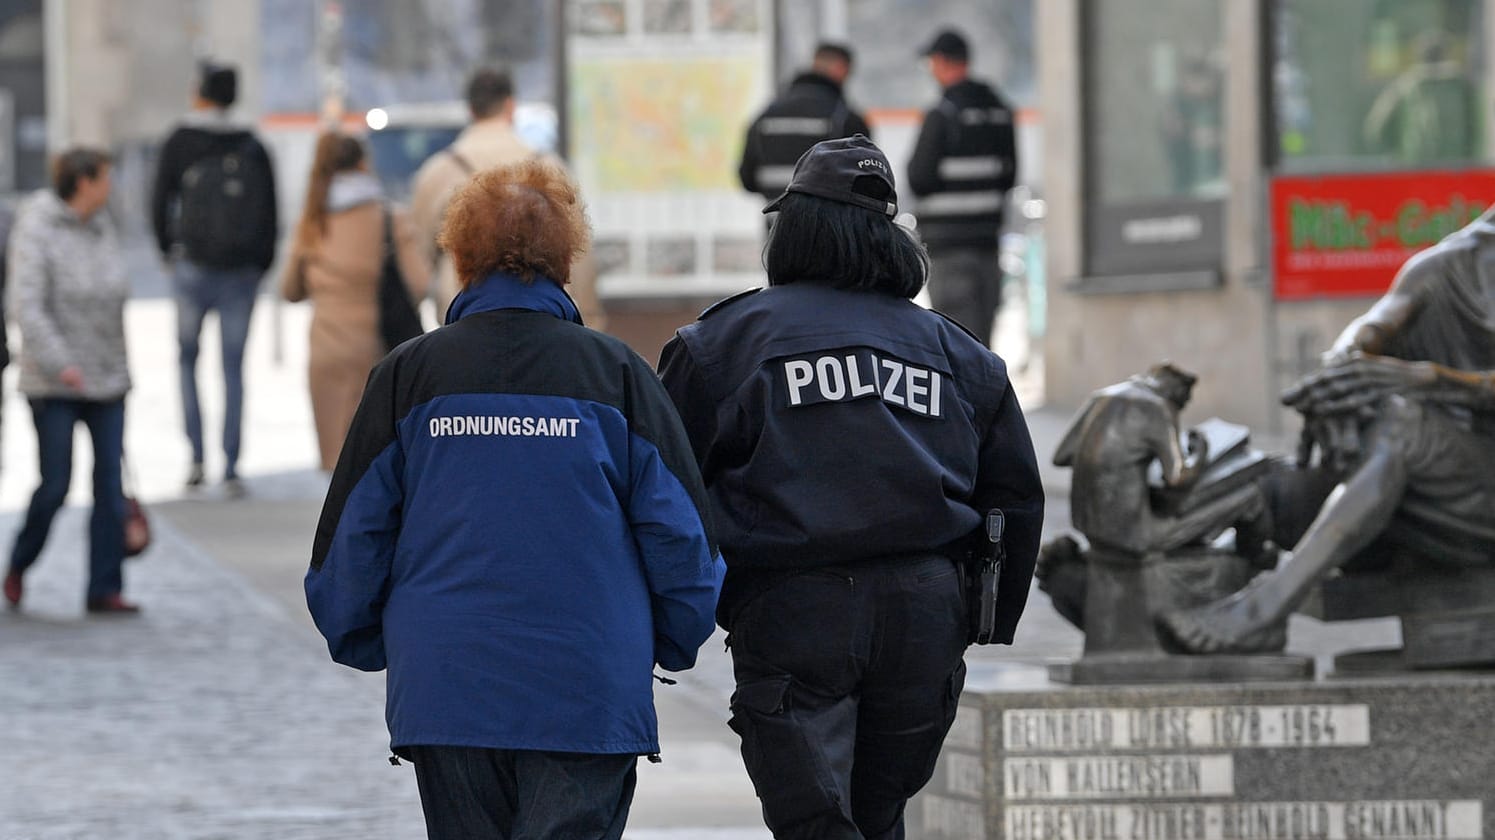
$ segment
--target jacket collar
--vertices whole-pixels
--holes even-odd
[[[484,144],[505,142],[523,145],[523,141],[519,135],[515,125],[511,120],[496,116],[470,123],[459,135],[459,141],[474,141],[480,144]]]
[[[249,125],[235,119],[230,113],[229,109],[211,108],[190,110],[181,118],[181,126],[220,133],[247,133],[251,130]]]
[[[812,87],[826,89],[839,96],[842,92],[842,87],[832,79],[820,73],[809,71],[798,74],[792,81],[790,87]]]
[[[526,283],[516,275],[505,273],[495,273],[474,284],[457,295],[448,309],[445,324],[451,324],[468,315],[497,310],[516,309],[543,312],[577,324],[583,324],[578,308],[561,286],[547,277],[537,274],[532,282]]]
[[[331,180],[326,201],[328,212],[338,212],[364,204],[381,200],[383,196],[382,186],[377,178],[372,173],[360,171],[349,171],[335,174]]]
[[[107,208],[102,208],[89,218],[85,219],[78,215],[68,203],[62,199],[50,188],[44,188],[37,191],[33,200],[40,214],[54,224],[66,224],[95,230],[100,227],[103,215],[107,212]]]

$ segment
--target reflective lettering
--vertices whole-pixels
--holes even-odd
[[[876,372],[875,364],[873,368],[874,381],[866,383],[861,382],[861,371],[858,364],[858,360],[855,354],[845,356],[850,394],[852,398],[875,394],[877,390],[877,385],[875,380]]]
[[[906,371],[906,380],[907,404],[909,408],[923,414],[930,414],[928,403],[920,404],[919,398],[928,396],[929,388],[921,382],[931,375],[930,371],[924,369],[909,367]]]
[[[784,368],[789,389],[790,404],[798,406],[802,403],[801,389],[812,381],[814,377],[814,368],[808,361],[800,360],[792,360],[785,363]]]
[[[882,359],[882,368],[889,372],[891,376],[883,383],[882,400],[895,405],[906,406],[907,404],[903,397],[895,391],[900,382],[905,368],[903,364],[894,360]]]
[[[828,400],[835,401],[842,399],[846,393],[846,385],[844,375],[838,360],[834,357],[828,356],[818,359],[815,367],[820,391],[823,397]]]
[[[786,359],[781,361],[788,407],[796,407],[831,402],[846,402],[875,397],[890,405],[927,417],[942,417],[943,377],[939,372],[894,358],[882,357],[869,348],[859,348],[848,352],[844,350],[808,358]]]
[[[431,437],[458,436],[535,436],[576,438],[581,421],[581,418],[555,417],[530,417],[487,415],[460,415],[429,418],[428,429]]]

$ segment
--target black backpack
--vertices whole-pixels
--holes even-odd
[[[273,223],[273,190],[270,183],[272,177],[263,151],[252,137],[247,137],[229,150],[199,159],[184,171],[181,181],[178,226],[178,237],[189,259],[198,264],[219,269],[254,264],[264,237],[275,233],[267,230]]]

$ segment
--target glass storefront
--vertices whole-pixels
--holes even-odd
[[[1122,3],[1093,0],[1086,5],[1085,27],[1087,275],[1141,275],[1161,271],[1218,271],[1222,251],[1221,218],[1226,179],[1224,0],[1155,0],[1145,3]]]
[[[1278,0],[1274,7],[1270,35],[1273,53],[1271,70],[1274,168],[1286,173],[1391,170],[1474,163],[1484,158],[1487,121],[1483,106],[1483,3],[1479,0]]]
[[[43,13],[41,0],[0,0],[0,195],[43,187],[47,181],[46,149],[47,129],[45,106],[45,64],[43,52]]]
[[[1224,76],[1222,0],[1158,0],[1144,4],[1095,2],[1090,6],[1087,72],[1090,102],[1092,196],[1106,203],[1190,197],[1218,197],[1224,194]]]

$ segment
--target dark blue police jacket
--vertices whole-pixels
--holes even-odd
[[[1003,362],[955,322],[898,296],[796,283],[729,298],[677,333],[661,354],[660,373],[685,425],[705,481],[728,573],[718,617],[725,627],[752,583],[793,569],[950,552],[979,526],[986,510],[998,506],[1007,514],[1007,561],[1002,575],[997,640],[1010,642],[1027,597],[1039,543],[1044,498],[1031,439]]]
[[[650,753],[658,751],[651,669],[686,670],[709,635],[723,569],[707,525],[705,496],[682,429],[666,394],[647,364],[618,340],[584,328],[570,299],[551,281],[538,277],[531,286],[500,274],[457,296],[445,327],[399,346],[374,369],[332,478],[305,583],[309,608],[336,661],[366,671],[388,668],[387,714],[393,746],[445,745],[599,753]]]

